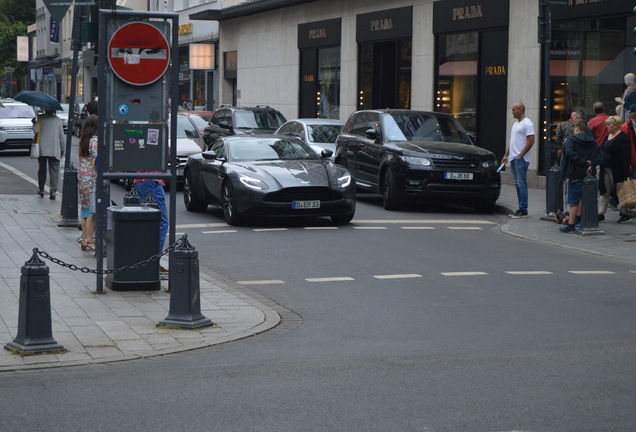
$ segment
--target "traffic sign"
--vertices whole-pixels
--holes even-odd
[[[168,67],[170,60],[170,50],[168,42],[163,33],[156,27],[146,22],[133,22],[124,25],[113,33],[108,45],[108,60],[113,71],[120,79],[129,84],[140,86],[151,84],[163,76]]]

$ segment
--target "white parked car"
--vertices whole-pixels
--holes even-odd
[[[29,105],[10,99],[4,99],[0,101],[1,105],[0,108],[0,150],[25,149],[30,149],[34,139],[33,124],[32,120],[35,116],[35,112]]]

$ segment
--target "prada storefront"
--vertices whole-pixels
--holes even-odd
[[[583,110],[588,120],[594,116],[592,106],[595,101],[603,102],[609,115],[616,114],[616,97],[621,96],[625,89],[624,76],[628,73],[636,73],[636,57],[632,53],[632,48],[636,43],[636,35],[632,32],[636,24],[636,17],[632,13],[632,8],[636,5],[635,1],[615,0],[606,0],[602,2],[574,2],[570,5],[552,5],[552,40],[550,48],[550,83],[552,102],[551,119],[553,123],[558,122],[562,110]]]
[[[412,21],[413,11],[411,6],[402,8],[392,9],[357,15],[356,28],[356,38],[358,45],[358,109],[387,108],[403,108],[407,109],[411,107]]]
[[[341,18],[302,24],[298,25],[298,47],[300,51],[300,77],[299,112],[301,118],[325,118],[338,119],[340,115],[340,70]]]
[[[506,123],[507,110],[508,60],[508,18],[509,4],[508,0],[447,0],[434,3],[434,14],[433,27],[436,43],[436,72],[434,110],[453,114],[463,125],[467,131],[475,134],[478,145],[494,152],[499,159],[503,156],[507,140]]]

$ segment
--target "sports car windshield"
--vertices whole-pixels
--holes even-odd
[[[251,111],[236,111],[234,114],[235,128],[240,129],[270,129],[275,130],[279,128],[285,121],[278,112],[273,110]]]
[[[244,161],[260,161],[283,160],[313,160],[317,159],[315,152],[309,147],[300,141],[288,139],[246,139],[232,142],[230,148],[230,160],[235,162]]]
[[[383,132],[387,140],[392,141],[434,141],[453,142],[467,144],[472,144],[468,136],[461,128],[455,119],[451,117],[441,116],[425,113],[405,113],[388,114],[383,116]]]

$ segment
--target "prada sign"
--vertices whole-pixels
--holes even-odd
[[[392,9],[363,14],[357,16],[356,32],[356,38],[357,42],[402,39],[411,38],[412,34],[412,6],[402,8]]]
[[[477,30],[487,28],[494,28],[507,27],[509,22],[509,0],[446,0],[433,3],[433,9],[434,16],[433,25],[433,29],[434,33],[447,33],[452,32]]]
[[[312,48],[332,46],[341,46],[341,18],[321,21],[301,24],[298,27],[298,49],[308,48]]]

